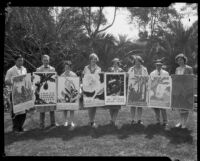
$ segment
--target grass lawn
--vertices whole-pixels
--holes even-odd
[[[39,129],[39,113],[34,113],[34,115],[28,115],[24,126],[30,130],[22,134],[15,134],[11,131],[12,127],[12,122],[8,113],[4,113],[4,131],[5,155],[8,156],[83,156],[167,156],[173,160],[178,159],[182,161],[197,161],[197,112],[190,113],[188,122],[187,129],[174,128],[180,117],[177,111],[168,110],[169,128],[166,130],[161,127],[155,125],[155,117],[153,109],[147,109],[143,110],[143,118],[144,126],[140,125],[130,125],[130,117],[129,108],[125,108],[123,107],[119,113],[117,120],[119,126],[118,130],[108,125],[110,119],[109,110],[97,110],[96,117],[96,121],[99,126],[98,128],[94,130],[88,126],[88,116],[87,111],[83,110],[75,112],[75,122],[78,126],[71,132],[67,127],[61,126],[53,128],[48,128],[49,124],[49,113],[46,113],[46,127],[43,131]],[[63,124],[63,116],[62,112],[56,112],[56,120],[59,124]]]

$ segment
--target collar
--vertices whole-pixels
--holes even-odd
[[[50,65],[49,65],[46,67],[43,65],[43,68],[47,69],[48,68],[50,68]]]
[[[17,70],[21,70],[23,67],[22,65],[20,68],[15,65],[15,67]]]

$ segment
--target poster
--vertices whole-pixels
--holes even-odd
[[[79,108],[79,101],[80,93],[79,95],[80,87],[80,78],[78,77],[64,77],[60,76],[59,78],[58,76],[58,80],[57,87],[58,85],[57,102],[57,110],[78,110]]]
[[[105,73],[105,105],[125,105],[126,103],[126,73]]]
[[[97,74],[85,74],[83,78],[83,103],[84,107],[92,107],[103,106],[105,105],[104,98],[104,73],[101,73]]]
[[[191,75],[172,75],[172,108],[177,109],[193,110],[194,102],[194,89],[193,85],[194,81],[193,79],[195,78]]]
[[[35,106],[55,106],[57,101],[56,90],[56,73],[54,72],[34,72],[33,75],[34,76],[33,83],[34,90],[35,102]]]
[[[144,76],[129,74],[128,85],[127,101],[127,105],[133,106],[146,107],[147,107],[148,103],[148,84],[149,76]]]
[[[149,107],[158,108],[170,109],[171,107],[171,77],[169,76],[152,76],[150,77],[149,88]]]
[[[34,100],[32,87],[31,78],[31,74],[29,73],[25,75],[21,75],[19,76],[13,77],[13,87],[12,94],[13,112],[15,113],[24,112],[22,111],[28,110],[33,107],[34,107]]]

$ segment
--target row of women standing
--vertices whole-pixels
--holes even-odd
[[[16,57],[15,67],[14,66],[8,70],[5,79],[5,83],[12,88],[12,77],[15,76],[27,73],[25,67],[23,67],[23,57],[20,55]],[[54,106],[44,106],[38,108],[37,111],[40,112],[40,128],[44,130],[45,124],[45,112],[50,112],[50,118],[51,126],[56,126],[58,125],[55,120],[55,114],[54,110],[57,108]],[[83,77],[85,73],[86,74],[96,74],[102,72],[100,67],[96,64],[99,60],[98,56],[93,52],[89,57],[89,61],[90,61],[89,65],[85,66],[83,73]],[[133,73],[137,75],[148,75],[147,68],[143,65],[144,61],[140,56],[134,56],[134,66],[128,70],[128,74]],[[176,70],[175,74],[192,74],[192,68],[186,64],[188,59],[182,54],[178,54],[175,59],[179,66]],[[23,128],[22,128],[26,117],[26,113],[19,114],[15,115],[11,109],[11,115],[13,123],[13,131],[20,132],[27,131]],[[131,107],[130,110],[131,116],[131,120],[132,118],[131,124],[143,124],[142,119],[142,107]],[[55,72],[55,68],[49,65],[50,59],[49,55],[43,55],[42,60],[43,65],[36,69],[37,72]],[[167,114],[165,109],[154,108],[157,124],[161,124],[160,119],[160,112],[163,119],[162,126],[167,127],[168,125]],[[110,106],[102,107],[104,108],[109,109],[111,119],[110,123],[112,126],[116,126],[116,119],[121,106],[117,105]],[[75,128],[76,124],[74,122],[74,111],[70,109],[70,118],[68,122],[67,118],[67,114],[69,110],[64,110],[63,112],[65,120],[64,126],[70,126],[71,129]],[[163,65],[161,61],[157,60],[155,64],[156,64],[156,69],[149,75],[157,75],[166,76],[170,74],[162,68],[162,64]],[[89,121],[89,125],[95,128],[98,126],[95,122],[95,117],[97,108],[102,108],[100,107],[95,107],[91,108],[88,108]],[[185,128],[188,117],[189,112],[185,110],[180,110],[180,118],[181,116],[180,122],[175,126],[178,127]],[[71,61],[64,61],[64,65],[65,71],[61,76],[72,77],[77,75],[71,71]],[[113,66],[109,68],[108,72],[124,72],[119,66],[120,60],[116,58],[112,60]],[[137,115],[137,121],[135,118],[135,115]],[[137,114],[136,113],[137,110]]]

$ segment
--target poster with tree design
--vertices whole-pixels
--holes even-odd
[[[171,107],[171,87],[172,89],[171,77],[169,76],[152,76],[150,77],[149,86],[149,107],[158,108],[170,109]]]
[[[33,75],[34,76],[33,83],[35,99],[35,106],[55,106],[57,102],[57,98],[56,79],[56,72],[34,72]]]
[[[149,76],[143,76],[139,75],[129,74],[128,83],[127,104],[128,105],[132,106],[147,107],[148,103],[148,86]]]
[[[33,107],[34,107],[34,99],[32,87],[31,78],[31,74],[29,73],[25,75],[21,75],[19,76],[13,77],[13,87],[12,94],[13,112],[16,114],[23,111],[28,110]]]

